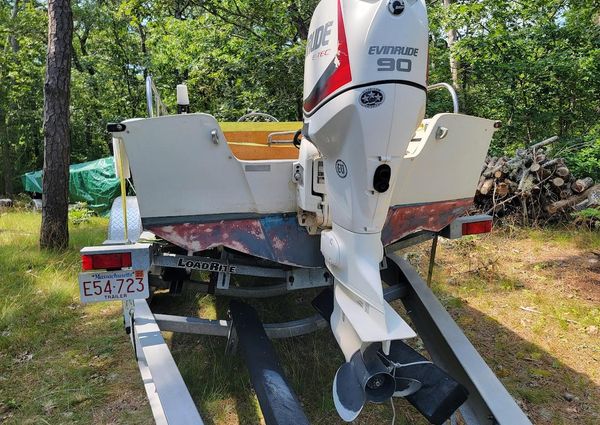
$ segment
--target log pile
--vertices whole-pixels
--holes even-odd
[[[595,185],[593,179],[589,177],[578,178],[572,175],[563,158],[551,158],[548,147],[559,138],[553,137],[524,149],[518,149],[514,157],[487,157],[480,178],[475,199],[476,206],[482,212],[500,217],[513,216],[522,220],[524,224],[529,224],[570,219],[572,213],[600,205],[600,185]]]

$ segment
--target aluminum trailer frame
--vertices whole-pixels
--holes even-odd
[[[421,232],[398,243],[386,250],[385,265],[382,275],[384,282],[389,286],[384,289],[384,296],[387,301],[401,300],[433,361],[469,389],[469,397],[459,410],[466,425],[522,425],[532,424],[413,267],[392,250],[404,248],[424,241],[437,239],[438,234],[431,232]],[[132,343],[153,413],[157,424],[203,424],[202,420],[160,331],[166,331],[226,337],[230,339],[229,347],[236,342],[231,320],[212,320],[152,313],[146,300],[124,301],[125,328],[130,330]],[[327,322],[318,314],[304,319],[282,323],[264,324],[264,330],[268,338],[284,338],[304,335],[327,327]],[[286,282],[261,287],[245,288],[228,287],[214,290],[217,295],[247,298],[261,298],[283,294],[295,289]],[[243,271],[261,276],[283,278],[290,276],[290,271],[264,271],[261,267],[250,268]],[[309,277],[299,288],[326,286],[325,279],[321,278],[311,284]],[[190,281],[198,290],[207,292],[210,285]],[[164,265],[174,265],[173,259],[160,258],[157,262]]]
[[[125,327],[130,337],[155,421],[159,425],[202,425],[203,421],[192,399],[161,332],[165,331],[225,337],[229,339],[228,346],[236,345],[239,337],[235,334],[232,320],[216,320],[160,314],[153,314],[146,300],[124,301],[123,308]],[[302,336],[327,327],[328,323],[319,313],[307,318],[288,322],[263,324],[266,337],[273,339]],[[399,286],[385,288],[384,295],[386,300],[391,302],[406,294],[405,288]],[[271,291],[269,287],[263,288],[253,288],[259,298]],[[270,423],[284,424],[275,417],[275,421]],[[248,287],[245,291],[254,291]],[[293,425],[297,422],[286,422]]]

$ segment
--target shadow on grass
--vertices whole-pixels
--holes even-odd
[[[227,356],[225,352],[226,338],[174,334],[171,339],[173,355],[192,396],[199,407],[204,421],[209,424],[261,424],[260,410],[252,389],[246,366],[239,354]],[[321,331],[305,336],[291,339],[274,341],[274,346],[280,357],[281,364],[291,384],[311,418],[316,423],[323,412],[333,412],[333,403],[330,399],[330,389],[332,378],[344,359],[329,331]],[[155,296],[152,302],[153,312],[196,315],[199,308],[210,312],[203,317],[226,319],[230,297],[196,296],[190,291],[178,297],[163,295]],[[267,300],[245,300],[258,311],[265,323],[298,319],[314,314],[310,301],[318,292],[309,291]]]
[[[466,335],[515,399],[519,402],[534,424],[598,424],[600,419],[600,405],[598,401],[600,397],[600,387],[588,376],[569,367],[555,356],[538,345],[524,339],[519,335],[496,320],[463,302],[459,307],[448,307],[448,311],[461,327]],[[437,293],[443,297],[449,295]]]
[[[457,299],[438,286],[437,293],[483,357],[536,424],[596,424],[598,419],[600,389],[589,377],[574,370],[540,347],[526,340],[487,315],[461,302],[452,302]],[[252,425],[261,423],[258,404],[253,392],[245,365],[239,356],[225,356],[225,338],[175,334],[172,338],[173,354],[194,399],[199,407],[204,420],[209,424],[245,424]],[[334,373],[344,360],[330,331],[324,330],[302,337],[273,341],[282,365],[312,424],[342,424],[335,411],[331,395],[331,387]],[[264,323],[297,319],[314,313],[309,303],[317,292],[306,292],[265,300],[246,300],[257,309]],[[197,297],[190,291],[178,298],[165,295],[155,297],[152,304],[153,312],[196,315],[199,302],[206,303],[206,296]],[[389,422],[393,414],[389,404],[377,405],[369,404],[355,423],[372,425]],[[396,400],[397,424],[427,424],[415,409],[403,400]],[[227,318],[228,298],[208,296],[218,318]],[[571,402],[564,399],[565,392],[575,397]],[[394,307],[401,310],[401,302],[395,302]]]

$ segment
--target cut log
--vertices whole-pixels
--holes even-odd
[[[486,180],[485,176],[481,175],[478,184],[477,188],[477,192],[481,192],[481,189],[483,184]]]
[[[564,186],[565,182],[561,177],[557,177],[552,180],[552,184],[556,187],[560,188],[560,187]]]
[[[551,204],[546,207],[547,212],[551,215],[563,210],[581,203],[582,201],[587,200],[589,201],[588,205],[591,205],[592,201],[596,202],[600,202],[600,185],[595,185],[590,188],[586,191],[580,194],[575,195],[567,199],[558,201]]]
[[[538,143],[531,146],[530,147],[531,150],[535,150],[545,146],[553,143],[558,140],[558,136],[554,136],[552,137],[547,139],[543,141]]]
[[[497,169],[498,169],[497,166],[500,162],[500,166],[501,168],[504,163],[501,158],[492,158],[488,164],[488,165],[486,169],[483,174],[486,178],[488,178],[492,177]]]
[[[535,183],[535,179],[533,175],[529,174],[527,174],[527,175],[521,186],[521,192],[523,196],[529,196],[532,192],[536,186]]]
[[[536,172],[540,170],[541,166],[539,163],[535,162],[530,166],[530,171],[535,173]]]
[[[490,191],[494,184],[494,179],[493,179],[489,178],[491,179],[486,179],[482,185],[480,192],[483,195],[487,195]]]
[[[506,182],[502,182],[497,184],[496,191],[498,197],[502,198],[508,195],[510,191],[510,186]]]
[[[508,185],[510,190],[513,192],[517,190],[518,186],[519,185],[515,182],[509,179],[505,179],[504,182]]]
[[[525,183],[525,182],[529,175],[529,171],[527,167],[523,164],[522,170],[520,174],[518,188],[517,190],[521,192],[523,191],[523,187]]]
[[[560,192],[560,198],[562,199],[566,199],[570,198],[573,194],[571,190],[565,189]]]
[[[581,193],[583,192],[592,186],[594,182],[592,178],[590,177],[585,177],[587,178],[577,180],[573,183],[571,187],[573,191],[577,193]]]
[[[556,165],[561,164],[563,160],[561,158],[557,158],[545,162],[543,165],[544,168],[547,169]]]
[[[556,171],[555,171],[558,176],[564,178],[570,175],[570,170],[565,166],[559,166],[561,167],[557,167]]]
[[[537,173],[540,178],[540,179],[544,180],[548,178],[553,174],[551,170],[545,168],[541,168]]]
[[[589,202],[586,198],[585,200],[573,206],[572,209],[575,211],[581,211],[587,208],[589,204]]]

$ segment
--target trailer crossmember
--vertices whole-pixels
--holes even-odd
[[[384,290],[384,298],[389,302],[400,299],[404,305],[434,362],[469,389],[469,397],[460,409],[464,423],[468,425],[531,425],[529,420],[506,390],[412,266],[394,253],[386,257],[387,268],[382,271],[382,278],[389,285]],[[153,413],[157,424],[204,424],[160,332],[167,331],[225,337],[229,339],[229,353],[239,342],[241,328],[235,329],[231,320],[212,320],[152,313],[145,299],[124,302],[124,312],[126,324],[132,331],[132,341]],[[325,328],[329,325],[320,313],[304,319],[281,323],[261,324],[267,339],[273,339],[300,336]],[[275,424],[291,424],[297,422],[271,414]],[[236,296],[229,291],[235,289],[244,290],[239,294],[247,294],[261,288],[230,288],[225,294]],[[248,366],[252,375],[254,362],[249,362]],[[265,397],[260,404],[269,403],[269,397]],[[284,390],[293,393],[290,387]],[[260,362],[261,369],[266,366]]]

